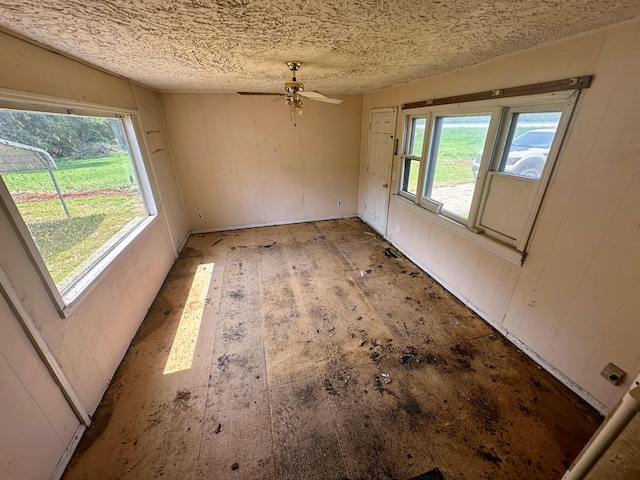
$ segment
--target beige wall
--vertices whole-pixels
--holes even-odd
[[[44,479],[48,478],[75,434],[78,423],[77,419],[22,328],[4,298],[0,294],[0,476],[4,480]]]
[[[360,145],[362,101],[361,96],[346,96],[342,104],[335,105],[311,101],[306,102],[308,108],[295,126],[290,122],[288,109],[283,101],[272,102],[272,97],[225,94],[160,94],[167,131],[181,187],[190,230],[201,230],[290,222],[353,215],[357,214],[358,176]],[[204,215],[202,219],[197,218],[198,211]],[[340,199],[342,206],[336,207]]]
[[[606,363],[613,362],[635,377],[640,369],[640,354],[636,345],[640,334],[640,132],[640,55],[640,21],[634,21],[453,73],[366,95],[364,103],[365,112],[377,107],[398,106],[407,102],[591,74],[596,75],[592,87],[584,92],[544,200],[524,265],[520,268],[429,219],[429,214],[392,196],[387,230],[393,243],[413,257],[484,317],[520,342],[568,380],[575,383],[605,407],[611,408],[629,385],[614,386],[600,377],[599,372]],[[366,154],[363,150],[361,162],[359,212],[363,212]],[[397,177],[399,156],[393,165]]]
[[[5,211],[0,208],[0,265],[7,271],[13,287],[42,333],[87,410],[93,412],[174,260],[177,251],[187,234],[187,227],[156,95],[150,91],[4,34],[0,34],[0,60],[3,66],[0,75],[0,88],[66,99],[70,105],[81,105],[86,102],[127,109],[139,109],[138,134],[152,189],[158,205],[159,214],[152,224],[126,248],[97,280],[90,291],[80,299],[65,319],[61,318],[46,291]],[[43,389],[45,384],[33,378],[33,371],[15,370],[19,380],[0,383],[0,397],[22,399],[11,408],[22,408],[21,412],[3,409],[0,433],[0,447],[26,436],[22,411],[41,412],[31,417],[27,442],[32,448],[16,449],[0,448],[0,472],[8,478],[46,478],[43,472],[51,473],[60,457],[61,446],[65,448],[79,423],[63,404],[56,410],[54,397],[42,403],[42,397],[26,394],[21,388]],[[7,346],[0,344],[0,360],[10,365],[33,361],[33,351],[26,345],[20,350],[12,349],[8,358]],[[17,321],[13,314],[5,316],[6,307],[0,303],[2,319],[17,328]],[[38,474],[27,474],[35,461],[41,468]]]

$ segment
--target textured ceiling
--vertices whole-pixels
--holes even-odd
[[[640,14],[640,0],[263,0],[0,0],[0,26],[71,56],[162,91],[281,91],[288,72],[285,60],[302,60],[303,64],[299,77],[308,88],[334,94],[358,94],[457,69],[543,43],[635,17]]]

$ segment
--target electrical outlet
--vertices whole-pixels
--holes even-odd
[[[200,219],[204,218],[203,217],[203,216],[202,212],[198,212],[197,214],[197,218]]]
[[[398,224],[396,224],[395,228],[395,232],[398,233],[400,232],[400,225]]]
[[[602,376],[615,385],[619,385],[624,377],[625,377],[626,373],[621,369],[612,363],[608,363],[601,372]]]
[[[337,201],[337,206],[340,207],[342,206],[342,201],[340,200]]]

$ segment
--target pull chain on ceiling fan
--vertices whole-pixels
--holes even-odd
[[[286,63],[292,73],[292,80],[285,83],[285,94],[265,92],[237,92],[241,95],[275,95],[282,96],[285,100],[286,104],[290,107],[290,113],[292,121],[296,124],[296,117],[302,115],[304,106],[301,98],[335,104],[340,104],[343,100],[329,97],[317,91],[304,91],[304,83],[297,81],[296,72],[300,69],[302,62],[298,61],[288,61]]]

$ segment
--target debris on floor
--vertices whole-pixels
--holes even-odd
[[[500,457],[489,451],[483,446],[481,446],[478,450],[478,454],[485,460],[494,464],[497,465],[503,461]]]
[[[371,340],[370,342],[372,346],[370,348],[370,358],[375,361],[379,361],[386,353],[391,353],[395,350],[392,343],[393,339],[389,339],[386,343],[376,338],[376,340]]]
[[[374,375],[374,385],[377,391],[381,393],[382,393],[388,390],[383,386],[383,382],[380,376],[380,375],[375,374],[377,375]]]
[[[385,256],[389,257],[390,258],[396,258],[396,259],[400,258],[399,256],[391,247],[387,247],[385,250]]]
[[[229,359],[228,355],[224,354],[217,359],[218,363],[218,367],[222,369],[225,367],[226,367],[228,359]]]
[[[421,362],[416,352],[414,347],[410,346],[403,350],[399,360],[401,364],[417,363]]]
[[[427,472],[417,476],[410,479],[408,480],[444,480],[444,478],[442,474],[439,469],[438,467]]]
[[[360,348],[361,347],[368,343],[369,341],[367,334],[364,330],[360,330],[361,334],[361,339],[358,344]],[[362,320],[362,317],[360,317],[356,320]]]
[[[329,379],[324,379],[323,384],[324,390],[331,394],[335,394],[335,391]]]
[[[132,478],[157,479],[218,477],[272,480],[294,478],[438,480],[449,479],[559,479],[602,420],[595,411],[483,321],[380,236],[361,233],[369,228],[356,218],[192,236],[152,306],[71,461],[63,480]],[[161,374],[195,285],[207,293],[208,308],[203,309],[189,369],[169,375]],[[213,254],[217,264],[209,284],[193,283],[197,263],[210,261]],[[212,246],[222,236],[225,241]]]
[[[188,389],[184,389],[176,392],[176,395],[174,399],[174,402],[187,401],[191,398],[191,393]]]

